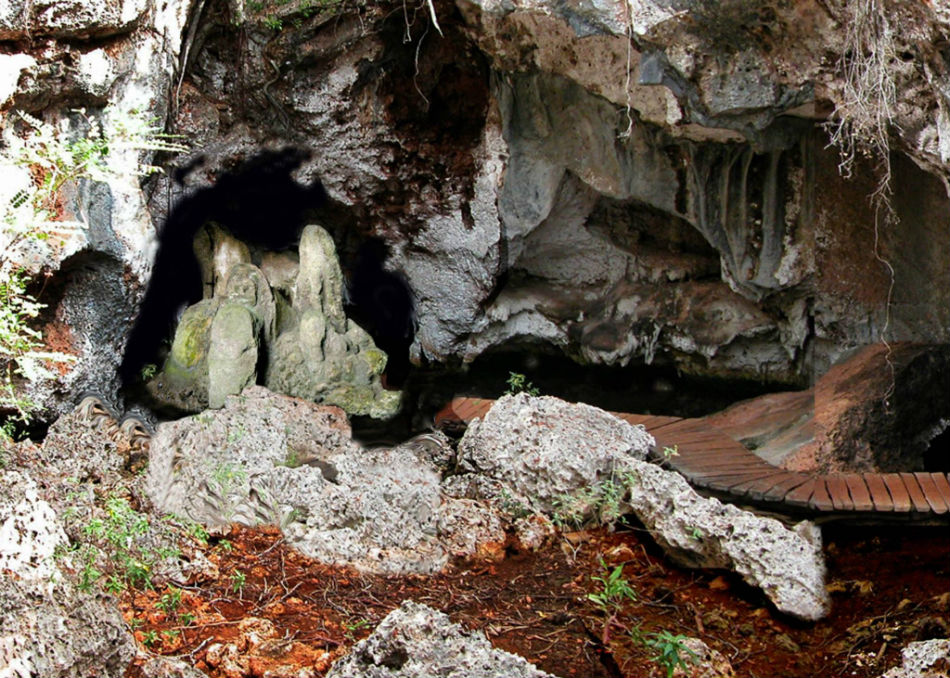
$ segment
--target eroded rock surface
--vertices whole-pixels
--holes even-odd
[[[450,621],[446,615],[425,605],[407,601],[384,618],[370,636],[356,644],[349,655],[335,663],[326,678],[423,678],[436,675],[448,678],[546,678],[552,675],[538,669],[523,658],[494,648],[480,631],[468,631]]]
[[[440,472],[423,446],[412,442],[391,448],[363,448],[351,440],[349,425],[342,410],[276,394],[258,386],[226,399],[225,407],[160,425],[153,440],[145,490],[160,512],[172,512],[215,527],[231,523],[280,525],[289,542],[308,555],[327,563],[350,564],[368,572],[437,572],[447,561],[449,554],[470,555],[480,544],[459,534],[473,524],[485,524],[478,534],[501,541],[505,538],[487,507],[477,516],[468,505],[441,501]]]
[[[62,567],[74,567],[69,557],[59,553],[70,544],[51,505],[41,498],[39,488],[29,476],[18,471],[5,471],[0,474],[0,580],[0,666],[10,678],[28,678],[32,676],[49,676],[53,678],[84,678],[91,675],[120,678],[134,653],[134,641],[112,599],[99,592],[80,592]]]
[[[553,397],[532,397],[524,393],[500,398],[482,421],[473,421],[459,445],[459,452],[462,468],[517,490],[517,496],[533,507],[545,512],[554,511],[556,499],[586,486],[592,486],[611,478],[627,459],[644,459],[654,441],[642,426],[633,426],[597,408],[582,404],[571,404]]]
[[[950,675],[950,640],[944,639],[930,640],[911,643],[902,650],[902,665],[891,669],[882,674],[881,678],[945,678]]]
[[[341,407],[350,414],[385,418],[393,415],[400,407],[400,393],[384,390],[380,378],[388,359],[364,330],[345,316],[343,305],[343,279],[333,240],[321,226],[309,225],[300,236],[299,261],[291,270],[293,280],[284,279],[272,256],[268,261],[275,288],[262,270],[248,262],[248,247],[217,226],[202,260],[206,290],[213,290],[212,295],[185,310],[177,327],[171,351],[162,371],[149,382],[148,389],[159,403],[194,412],[223,406],[226,398],[260,382],[277,392]],[[200,233],[196,243],[204,243]]]
[[[463,466],[476,471],[447,479],[447,489],[466,496],[491,497],[502,503],[516,501],[548,513],[563,512],[568,505],[575,519],[589,519],[598,515],[598,504],[615,503],[606,519],[616,519],[624,512],[633,512],[674,560],[687,567],[724,568],[737,572],[750,584],[759,588],[783,612],[808,620],[818,620],[829,612],[830,601],[825,588],[825,569],[819,529],[807,521],[790,530],[779,522],[697,494],[679,474],[642,460],[653,440],[641,427],[633,427],[594,407],[569,404],[550,397],[537,398],[522,394],[499,399],[481,421],[470,426],[459,446]],[[572,494],[586,497],[580,503],[572,501]]]

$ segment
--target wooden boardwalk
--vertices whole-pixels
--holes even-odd
[[[771,465],[722,432],[701,419],[613,413],[632,424],[642,424],[657,441],[654,458],[674,468],[696,487],[739,503],[747,503],[783,513],[802,513],[844,517],[893,517],[950,520],[950,477],[944,473],[853,473],[825,475],[787,471]],[[466,423],[485,414],[495,401],[476,398],[456,398],[436,416],[436,425],[452,422]],[[677,454],[669,456],[664,454],[664,448],[674,449]]]

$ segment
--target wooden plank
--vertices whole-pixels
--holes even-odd
[[[770,488],[762,493],[761,499],[767,501],[782,501],[788,493],[807,482],[811,479],[808,475],[800,473],[793,473],[789,472],[787,478],[775,484]],[[755,498],[755,493],[751,495]]]
[[[937,487],[932,478],[930,473],[919,472],[914,474],[917,481],[924,493],[926,499],[932,511],[937,514],[943,514],[949,512],[950,508]]]
[[[770,471],[754,471],[756,472],[738,473],[733,476],[727,476],[710,479],[716,487],[721,487],[732,494],[733,488],[749,481],[765,478],[772,474]]]
[[[824,478],[834,509],[841,511],[849,511],[854,509],[854,505],[851,499],[846,481],[841,475],[826,475]]]
[[[794,506],[807,507],[817,482],[817,478],[811,478],[803,484],[787,493],[785,497],[785,503]]]
[[[860,511],[873,511],[874,505],[869,491],[863,479],[860,474],[852,473],[842,475],[845,481],[855,510]]]
[[[670,417],[670,421],[656,423],[649,429],[651,433],[658,430],[666,430],[670,427],[679,424],[690,421],[696,421],[682,418],[678,418]]]
[[[948,505],[950,505],[950,477],[948,474],[940,473],[932,473],[931,475],[936,487],[944,498]]]
[[[890,512],[894,511],[894,505],[886,486],[879,473],[867,473],[863,476],[869,489],[874,507],[876,511],[885,512]]]
[[[735,465],[722,467],[714,469],[692,466],[684,466],[709,478],[721,478],[741,474],[746,474],[756,472],[769,472],[775,469],[763,464],[748,464],[746,465]]]
[[[827,488],[827,484],[824,477],[819,477],[815,479],[814,490],[808,502],[809,508],[819,511],[830,512],[834,510],[834,505]]]
[[[901,472],[900,476],[904,483],[914,507],[917,512],[926,513],[930,513],[930,507],[922,490],[919,485],[915,476],[913,473],[905,473]]]
[[[885,473],[880,475],[890,494],[894,506],[894,510],[898,512],[913,512],[914,506],[906,487],[899,474],[895,473]]]
[[[699,431],[708,431],[712,428],[706,423],[698,419],[684,419],[677,422],[671,422],[670,424],[659,426],[658,430],[662,430],[664,435],[684,435],[687,433]]]
[[[777,468],[773,468],[773,472],[769,475],[758,479],[752,479],[735,485],[730,488],[730,492],[737,495],[745,495],[749,496],[760,497],[777,483],[783,480],[787,480],[788,472]]]

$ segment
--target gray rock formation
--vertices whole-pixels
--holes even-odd
[[[674,560],[685,567],[722,568],[738,572],[748,583],[761,589],[780,611],[807,620],[818,620],[829,612],[830,602],[825,587],[825,569],[819,529],[805,521],[790,530],[774,519],[762,517],[695,492],[679,474],[642,460],[653,440],[641,427],[633,427],[590,405],[572,405],[549,397],[537,398],[523,394],[500,398],[482,420],[470,426],[459,446],[463,466],[478,472],[447,479],[445,487],[456,495],[494,498],[500,503],[513,501],[552,514],[570,504],[571,519],[618,519],[622,513],[633,512]],[[606,517],[595,504],[609,501],[617,504]],[[572,505],[572,494],[587,498]]]
[[[446,615],[425,605],[406,600],[400,607],[386,616],[369,637],[357,643],[348,655],[335,663],[326,678],[423,678],[437,675],[446,678],[544,678],[552,675],[539,670],[523,658],[494,648],[480,631],[468,631],[450,621]]]
[[[222,407],[227,396],[240,394],[246,387],[262,382],[277,392],[341,407],[351,414],[386,418],[398,412],[401,394],[383,389],[380,378],[388,359],[365,331],[346,317],[343,308],[343,279],[332,238],[320,227],[312,224],[304,229],[299,247],[299,262],[289,269],[273,256],[267,260],[276,286],[272,291],[268,277],[257,267],[244,261],[250,257],[248,247],[216,225],[199,233],[195,240],[206,288],[215,295],[186,309],[176,330],[172,348],[162,372],[149,382],[149,391],[158,401],[191,411]],[[288,304],[278,293],[283,284]],[[266,373],[258,374],[259,365],[266,368]],[[286,274],[294,273],[292,284]]]
[[[555,501],[585,486],[593,486],[610,478],[629,459],[645,459],[653,439],[641,426],[635,427],[597,408],[582,404],[571,404],[553,397],[532,397],[524,393],[500,398],[481,421],[477,420],[470,425],[458,447],[462,469],[476,472],[479,476],[502,483],[520,499],[537,510],[549,513],[555,509]]]
[[[721,568],[735,571],[749,584],[761,589],[780,611],[804,620],[815,621],[827,615],[830,610],[830,599],[825,589],[826,572],[820,530],[813,524],[804,520],[791,530],[775,519],[763,517],[712,498],[703,498],[678,474],[644,462],[630,461],[625,479],[628,490],[625,503],[675,562],[686,567]]]
[[[678,666],[673,669],[672,678],[734,678],[735,672],[729,660],[719,651],[709,647],[705,642],[698,638],[689,637],[682,641],[687,651],[686,656],[680,655],[686,666]]]
[[[268,357],[268,370],[265,384],[273,391],[341,407],[348,413],[383,418],[391,416],[400,408],[400,393],[383,390],[379,377],[385,368],[387,356],[375,346],[370,336],[361,328],[345,316],[343,305],[343,279],[333,240],[323,228],[312,225],[305,228],[301,237],[299,269],[294,289],[290,324],[295,326],[277,337]]]
[[[61,557],[60,551],[68,546],[69,542],[51,506],[40,497],[39,488],[29,476],[17,471],[3,471],[0,476],[0,569],[5,574],[0,579],[0,665],[4,675],[13,678],[48,676],[52,678],[84,678],[91,675],[119,678],[123,675],[134,653],[134,641],[112,599],[99,593],[85,593],[78,590],[63,568],[75,567],[68,556]]]
[[[351,440],[349,425],[341,410],[271,393],[258,385],[226,399],[224,408],[160,425],[152,442],[144,490],[159,512],[179,514],[212,527],[236,523],[280,525],[289,543],[310,556],[329,563],[350,564],[364,571],[393,573],[439,571],[451,554],[472,555],[481,544],[462,533],[473,525],[482,526],[477,535],[500,542],[505,538],[491,509],[476,511],[464,502],[442,502],[439,470],[413,442],[391,448],[363,449]]]
[[[113,171],[108,182],[79,181],[67,183],[57,201],[57,218],[81,224],[80,228],[54,229],[54,236],[44,242],[34,241],[7,254],[29,274],[52,273],[51,290],[42,300],[51,306],[42,328],[50,348],[76,357],[48,379],[18,385],[48,422],[72,407],[83,391],[94,390],[113,398],[119,389],[118,368],[127,336],[148,279],[155,234],[137,168],[152,155],[115,146],[110,161]],[[166,118],[173,64],[177,63],[190,2],[159,3],[152,0],[100,0],[67,2],[5,2],[0,10],[0,36],[7,41],[40,39],[24,48],[27,52],[5,56],[1,117],[8,133],[12,132],[11,108],[27,111],[54,125],[65,125],[79,136],[88,125],[75,110],[82,108],[109,132],[128,123],[130,111],[138,111],[162,125]],[[109,40],[108,50],[98,41]]]
[[[902,665],[891,669],[882,674],[881,678],[947,678],[950,674],[950,639],[935,639],[926,641],[912,642],[902,650]]]

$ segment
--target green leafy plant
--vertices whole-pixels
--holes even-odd
[[[48,363],[75,360],[63,353],[44,350],[42,333],[30,325],[38,316],[43,307],[27,289],[29,273],[22,264],[22,247],[25,243],[46,241],[53,237],[64,238],[85,227],[83,222],[62,220],[57,203],[61,189],[69,183],[84,179],[103,181],[116,177],[124,170],[114,168],[111,161],[125,151],[185,151],[177,138],[165,134],[148,118],[135,111],[121,114],[111,110],[103,113],[108,125],[80,109],[59,125],[52,125],[23,112],[16,112],[9,117],[20,123],[8,125],[0,155],[0,166],[22,169],[20,186],[14,185],[10,197],[0,201],[0,362],[0,409],[14,414],[0,428],[0,436],[12,438],[17,424],[25,426],[30,421],[35,405],[21,392],[20,379],[30,383],[52,378]],[[157,166],[139,163],[135,170],[139,175],[161,171]]]
[[[155,629],[151,629],[144,632],[143,631],[142,642],[145,646],[149,648],[153,646],[157,643],[159,639],[158,633]]]
[[[370,625],[370,621],[364,618],[361,618],[353,622],[344,623],[344,635],[351,642],[355,640],[358,631]]]
[[[152,379],[157,373],[158,369],[157,365],[153,363],[148,363],[142,367],[140,373],[140,377],[141,381],[148,381]]]
[[[531,396],[539,396],[541,391],[531,383],[524,374],[514,372],[510,372],[506,382],[508,387],[504,393],[508,395],[513,395],[519,393],[525,393]]]
[[[636,601],[636,592],[623,576],[623,566],[619,565],[610,570],[601,559],[601,567],[605,570],[606,576],[592,575],[591,580],[601,586],[597,592],[587,594],[587,599],[593,603],[598,609],[608,615],[615,614],[626,600]]]
[[[182,590],[171,585],[166,592],[161,596],[159,600],[155,602],[155,607],[165,613],[169,617],[175,614],[182,604]]]
[[[678,445],[674,445],[673,447],[664,446],[662,453],[664,460],[669,460],[676,457],[680,456],[678,450]]]
[[[230,576],[231,588],[234,593],[242,593],[246,583],[246,577],[245,573],[239,570],[235,569]]]
[[[677,667],[688,670],[687,658],[691,664],[697,663],[700,657],[685,644],[687,637],[679,634],[674,634],[665,630],[654,633],[642,634],[642,643],[654,651],[653,660],[659,664],[665,669],[667,678],[671,678]]]

